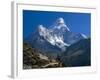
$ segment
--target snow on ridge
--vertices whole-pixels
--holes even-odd
[[[83,34],[81,34],[82,37],[87,38],[87,36]]]
[[[44,25],[39,25],[38,27],[40,36],[46,36],[47,32],[48,32],[46,28],[44,27],[42,26]]]
[[[63,18],[61,17],[57,19],[55,24],[54,28],[61,29],[63,27],[67,29],[67,31],[71,31],[70,30],[66,24]]]
[[[66,43],[65,43],[62,37],[59,37],[57,35],[49,37],[49,39],[47,39],[48,42],[55,46],[57,46],[63,50],[64,47],[65,49],[65,46],[70,46]]]
[[[69,44],[65,43],[63,37],[61,36],[56,35],[58,34],[52,34],[53,30],[52,29],[48,29],[43,26],[44,25],[40,25],[38,26],[39,28],[39,32],[40,36],[41,36],[52,45],[55,46],[57,46],[63,50],[65,47],[65,46],[69,46]],[[63,28],[68,31],[69,31],[71,30],[67,27],[63,18],[58,18],[55,24],[55,26],[53,26],[55,29],[56,31],[56,28],[60,30],[62,28]]]
[[[57,22],[59,24],[64,24],[65,23],[63,18],[62,17],[58,19]]]
[[[47,30],[44,26],[43,28],[43,25],[39,25],[39,32],[40,36],[41,36],[46,40],[52,45],[57,46],[62,49],[66,46],[70,46],[68,44],[64,42],[64,40],[62,36],[58,36],[55,34],[52,35],[52,31],[48,29]]]

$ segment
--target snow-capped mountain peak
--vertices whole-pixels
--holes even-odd
[[[38,26],[39,32],[42,32],[47,28],[43,27],[43,25],[40,25]]]
[[[38,29],[40,36],[46,36],[47,32],[47,30],[43,25],[39,25],[38,28]]]
[[[64,28],[68,31],[70,31],[70,30],[66,24],[63,18],[62,19],[61,17],[57,19],[54,25],[54,28],[59,29]]]
[[[64,19],[63,18],[59,18],[57,21],[58,24],[65,24]]]
[[[64,50],[64,46],[69,46],[69,44],[65,43],[63,37],[64,36],[58,36],[57,34],[53,34],[52,31],[44,27],[42,26],[44,25],[39,25],[38,27],[39,31],[38,29],[39,33],[40,37],[41,36],[48,42],[52,45],[54,46],[58,46],[60,48]]]
[[[39,37],[40,36],[44,39],[40,39],[39,43],[40,42],[44,40],[45,40],[49,43],[54,46],[58,46],[58,48],[62,49],[60,50],[65,50],[65,46],[69,46],[69,44],[65,43],[64,40],[63,36],[57,35],[59,34],[54,33],[54,30],[45,28],[43,25],[39,25],[38,28]],[[65,21],[61,19],[63,18],[59,19],[59,23],[63,24],[64,22]],[[61,20],[61,21],[60,22],[60,20]]]
[[[58,18],[55,23],[56,24],[52,25],[52,29],[51,27],[49,28],[44,27],[43,25],[39,25],[37,29],[33,35],[32,33],[28,39],[29,42],[31,46],[40,50],[41,51],[47,52],[48,54],[48,50],[51,54],[51,52],[56,53],[56,52],[58,53],[63,52],[67,49],[65,48],[69,46],[74,43],[75,43],[80,40],[86,38],[88,38],[83,34],[79,33],[75,33],[71,32],[67,25],[66,24],[63,18]]]

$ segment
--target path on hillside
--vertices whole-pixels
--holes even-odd
[[[43,66],[41,67],[44,68],[50,66],[57,65],[60,63],[56,62],[52,62],[54,63],[50,63]]]

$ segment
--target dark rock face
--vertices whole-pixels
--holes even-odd
[[[90,39],[84,39],[82,40],[81,40],[78,42],[74,44],[67,48],[67,49],[61,56],[61,60],[64,66],[70,67],[79,66],[90,66],[91,64],[91,56],[90,52],[91,54],[91,50],[90,46],[91,48]]]

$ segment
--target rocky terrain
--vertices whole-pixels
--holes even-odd
[[[47,68],[54,67],[52,68],[57,67],[62,67],[62,64],[58,61],[60,60],[54,59],[50,59],[46,56],[42,55],[41,52],[40,52],[37,50],[31,47],[28,43],[24,43],[23,46],[23,69],[27,69],[40,68]]]

